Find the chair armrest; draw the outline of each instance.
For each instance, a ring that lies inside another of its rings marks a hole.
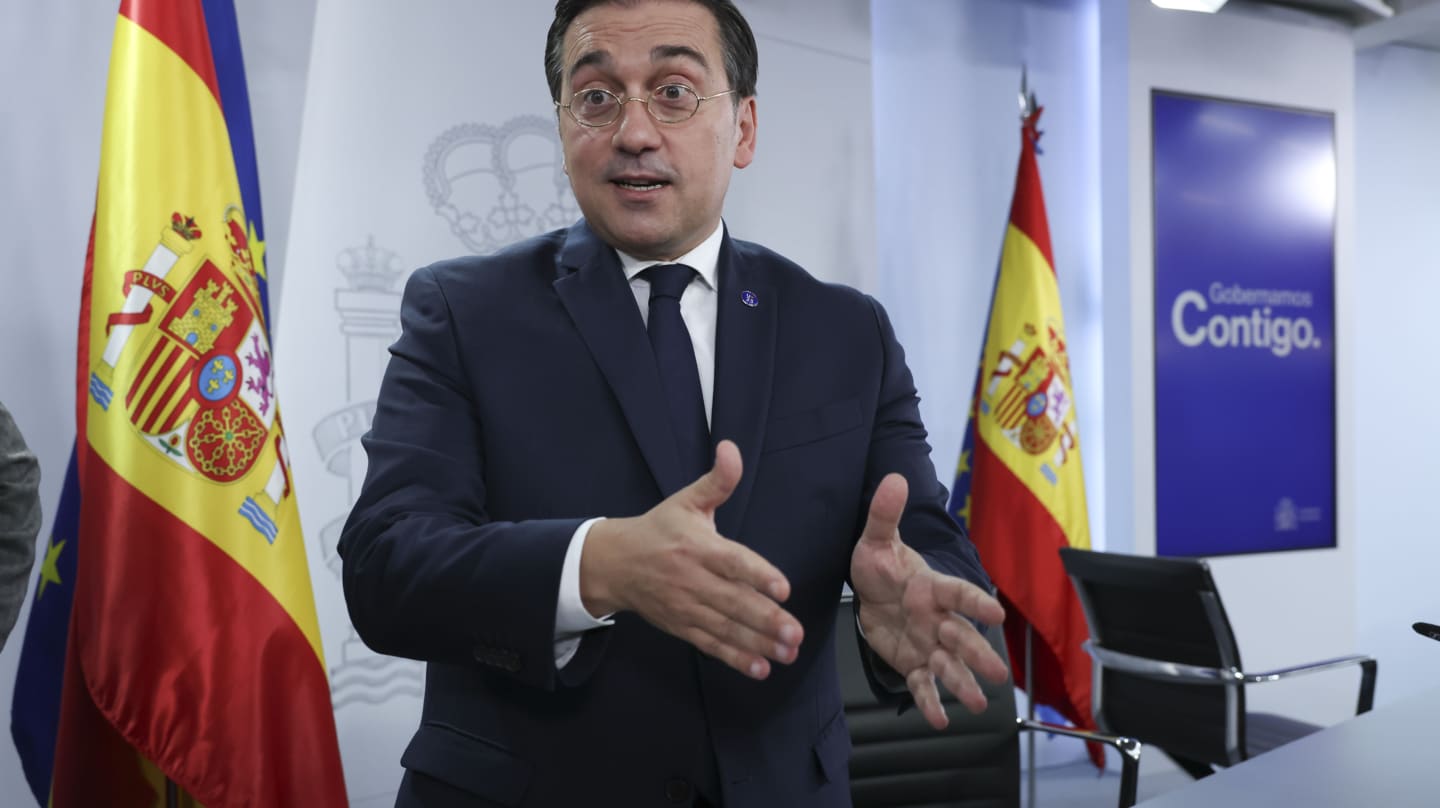
[[[1019,717],[1015,720],[1020,731],[1034,731],[1051,733],[1106,745],[1119,751],[1122,766],[1120,791],[1118,801],[1119,808],[1129,808],[1135,804],[1138,784],[1138,768],[1143,747],[1140,741],[1126,736],[1112,736],[1094,731],[1062,726],[1050,723]]]
[[[1299,675],[1335,669],[1355,664],[1375,663],[1372,658],[1364,655],[1349,655],[1275,670],[1255,673],[1247,673],[1240,671],[1234,671],[1235,677],[1248,683],[1259,683],[1279,680]]]
[[[1363,669],[1356,714],[1367,712],[1372,708],[1377,667],[1377,661],[1367,655],[1351,655],[1263,672],[1247,673],[1235,668],[1216,668],[1190,665],[1142,657],[1106,649],[1095,644],[1092,639],[1082,643],[1084,649],[1104,667],[1127,673],[1154,678],[1169,679],[1195,684],[1231,685],[1245,683],[1259,684],[1358,664]]]

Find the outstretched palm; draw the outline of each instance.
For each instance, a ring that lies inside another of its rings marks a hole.
[[[860,604],[860,623],[867,642],[883,660],[905,677],[907,686],[930,723],[938,729],[948,724],[936,685],[936,678],[972,712],[985,710],[986,700],[971,671],[993,681],[1003,681],[1007,667],[967,618],[998,625],[1005,617],[1000,604],[973,583],[931,570],[919,553],[900,540],[898,524],[908,492],[904,478],[893,474],[885,478],[875,492],[866,526],[851,558],[851,580]]]

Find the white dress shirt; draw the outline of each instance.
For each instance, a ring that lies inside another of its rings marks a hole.
[[[687,265],[696,270],[696,276],[683,292],[680,303],[681,316],[689,333],[695,355],[707,423],[711,422],[718,304],[718,257],[723,238],[723,222],[708,238],[691,251],[673,261],[643,261],[616,250],[643,319],[648,323],[650,283],[640,273],[654,265],[675,263]],[[563,668],[575,655],[583,632],[613,624],[610,614],[600,618],[590,615],[583,605],[580,592],[580,560],[589,530],[600,517],[583,522],[573,535],[562,567],[555,624],[555,655],[557,668]]]

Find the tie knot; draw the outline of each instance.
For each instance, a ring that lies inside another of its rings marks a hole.
[[[642,272],[651,286],[650,294],[652,298],[659,297],[669,297],[678,300],[696,273],[691,267],[681,264],[653,265]]]

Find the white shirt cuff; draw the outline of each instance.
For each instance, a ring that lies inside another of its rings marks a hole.
[[[558,595],[554,640],[554,650],[557,669],[565,667],[577,652],[584,632],[613,624],[612,615],[606,615],[596,619],[584,608],[580,588],[580,565],[584,545],[591,527],[602,518],[595,518],[586,521],[578,527],[572,537],[563,563]]]

